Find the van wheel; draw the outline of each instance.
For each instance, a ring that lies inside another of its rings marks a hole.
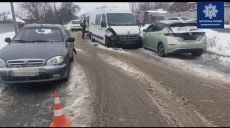
[[[159,43],[157,48],[158,52],[158,55],[161,57],[165,57],[166,56],[165,52],[165,48],[163,44],[164,43]]]
[[[93,36],[91,32],[90,36],[90,40],[93,42],[95,42],[95,38],[94,40]]]
[[[110,46],[111,48],[111,43],[109,39],[110,38],[105,37],[105,46],[109,48]]]

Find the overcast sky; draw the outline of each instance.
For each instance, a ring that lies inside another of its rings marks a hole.
[[[129,2],[75,2],[73,3],[77,4],[81,7],[81,11],[78,13],[81,14],[97,7],[104,6],[102,5],[109,6],[114,6],[123,7],[121,8],[126,7],[124,8],[128,7],[129,9]],[[10,2],[0,2],[0,12],[7,11],[11,11],[10,4]],[[21,9],[19,7],[17,2],[14,2],[14,5],[15,11],[20,11]]]

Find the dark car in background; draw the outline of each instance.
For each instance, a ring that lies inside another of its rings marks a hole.
[[[7,38],[4,40],[9,44],[0,50],[0,83],[16,83],[39,82],[43,82],[48,81],[59,80],[63,79],[67,81],[69,76],[70,68],[70,64],[73,60],[73,55],[74,45],[75,39],[71,37],[70,33],[66,29],[63,25],[38,24],[31,25],[21,28],[19,32],[15,35],[13,39]]]

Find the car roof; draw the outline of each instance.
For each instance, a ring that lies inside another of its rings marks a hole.
[[[40,27],[45,28],[61,28],[59,29],[63,28],[63,25],[57,24],[30,24],[32,25],[28,25],[23,28],[36,28]]]

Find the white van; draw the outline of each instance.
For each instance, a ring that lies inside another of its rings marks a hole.
[[[136,20],[129,8],[128,9],[124,9],[113,7],[107,8],[109,7],[100,7],[102,8],[97,8],[89,13],[89,36],[91,40],[92,41],[96,41],[95,40],[104,44],[108,47],[121,46],[128,45],[132,45],[140,47],[142,47],[142,39],[140,35],[140,29]]]

